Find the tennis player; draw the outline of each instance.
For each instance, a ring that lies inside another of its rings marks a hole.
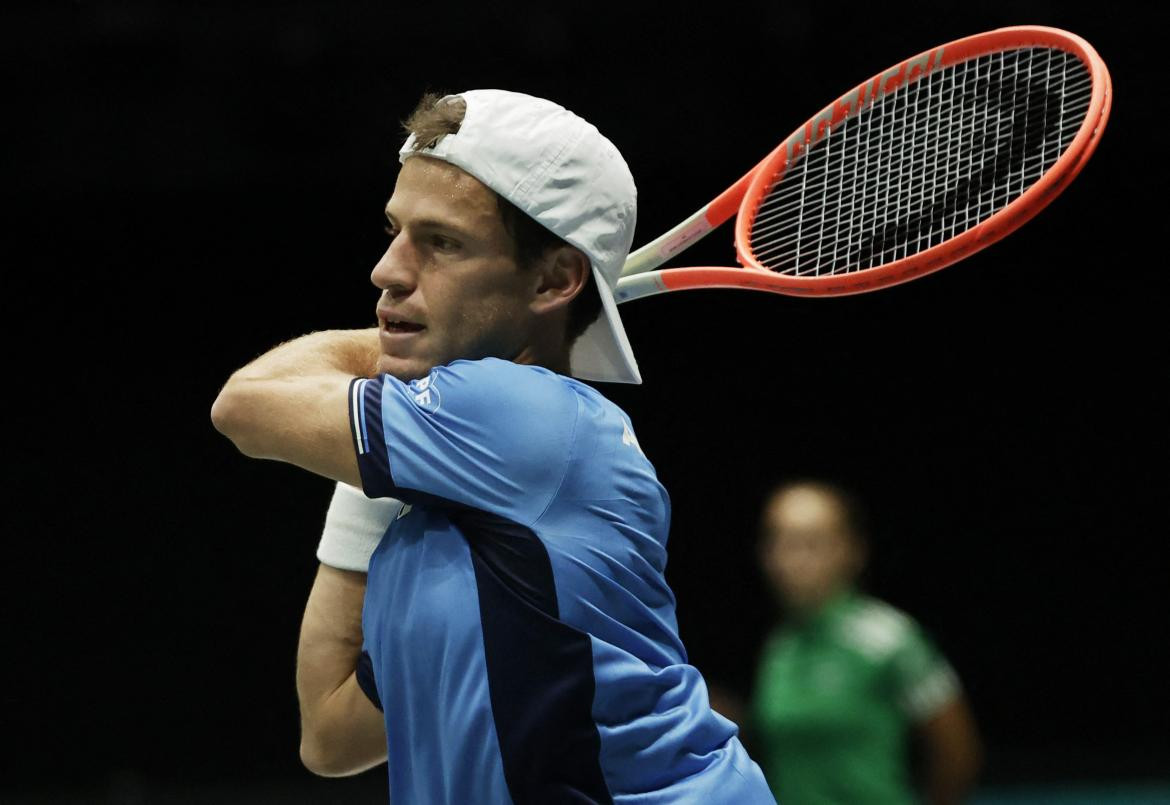
[[[213,423],[248,456],[285,461],[360,489],[382,509],[372,514],[342,485],[329,515],[334,525],[350,516],[376,547],[367,558],[357,541],[322,539],[323,563],[307,606],[298,659],[303,758],[310,769],[329,776],[354,773],[388,759],[391,796],[396,803],[773,802],[761,772],[740,744],[735,726],[709,708],[706,686],[678,638],[674,598],[664,579],[671,504],[624,413],[581,379],[639,383],[639,373],[613,299],[613,287],[632,240],[636,213],[635,185],[620,152],[589,123],[549,101],[509,92],[481,90],[424,101],[410,119],[395,190],[386,207],[391,243],[371,274],[380,293],[377,330],[320,332],[280,345],[231,376],[212,408]]]

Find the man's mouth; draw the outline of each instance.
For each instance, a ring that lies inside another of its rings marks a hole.
[[[410,322],[399,320],[388,319],[384,322],[383,329],[389,333],[412,333],[419,332],[425,328],[424,326]]]

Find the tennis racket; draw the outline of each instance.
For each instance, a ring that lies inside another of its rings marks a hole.
[[[1067,187],[1094,151],[1109,115],[1112,94],[1108,70],[1094,49],[1081,37],[1054,28],[1027,26],[1000,29],[951,42],[904,61],[866,81],[827,106],[785,140],[746,175],[689,218],[629,256],[614,294],[618,303],[665,292],[697,288],[743,288],[795,295],[832,296],[870,291],[910,280],[954,263],[1003,238],[1031,218]],[[739,267],[658,268],[735,215],[735,243]]]

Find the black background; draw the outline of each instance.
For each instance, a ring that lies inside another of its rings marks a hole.
[[[667,295],[622,307],[646,385],[603,389],[626,409],[675,502],[669,577],[691,658],[710,679],[746,695],[758,644],[775,613],[754,565],[756,506],[776,478],[812,474],[846,482],[869,503],[875,528],[870,590],[916,615],[959,669],[990,749],[985,783],[1138,779],[1170,775],[1166,533],[1165,158],[1159,156],[1161,16],[1114,4],[1084,12],[1045,2],[847,8],[831,3],[735,3],[704,11],[654,5],[346,4],[322,2],[165,4],[127,1],[12,5],[5,13],[7,257],[2,298],[9,369],[5,617],[3,789],[84,790],[151,802],[150,790],[307,779],[296,758],[295,639],[331,484],[286,466],[246,460],[210,428],[208,408],[226,375],[270,345],[315,328],[369,326],[376,297],[367,277],[384,244],[380,209],[393,188],[400,121],[423,91],[498,87],[551,97],[596,123],[623,151],[639,184],[639,244],[700,206],[832,98],[898,60],[958,37],[1007,24],[1046,23],[1085,35],[1112,68],[1115,110],[1097,154],[1065,195],[1013,236],[949,270],[886,292],[828,301],[728,291]],[[687,264],[727,264],[734,255],[725,229],[687,253]]]

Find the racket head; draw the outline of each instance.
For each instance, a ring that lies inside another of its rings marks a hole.
[[[783,142],[758,166],[742,200],[736,222],[736,254],[744,269],[706,268],[667,270],[659,281],[664,291],[692,287],[743,287],[796,295],[829,296],[865,292],[914,279],[962,259],[1009,234],[1049,204],[1081,170],[1098,143],[1109,114],[1112,96],[1109,72],[1091,44],[1073,33],[1041,26],[1017,26],[967,37],[918,54],[867,80],[824,108]],[[926,115],[911,119],[911,143],[898,136],[898,109],[908,107],[913,93],[927,90]],[[849,149],[850,124],[857,139],[867,121],[866,142],[832,174],[833,145]],[[835,232],[832,238],[802,237],[801,226],[823,227],[827,216]],[[979,168],[961,158],[964,136],[979,144]],[[821,172],[813,198],[798,182],[811,165]],[[955,93],[973,100],[955,121]],[[978,92],[998,92],[998,100],[979,109]],[[901,219],[884,216],[892,198]],[[891,129],[873,132],[877,114]],[[1016,85],[1008,88],[1005,64],[1010,64]],[[1009,175],[998,186],[1001,158]],[[950,126],[961,132],[940,145]],[[1070,99],[1070,121],[1065,121],[1063,103]],[[963,167],[952,176],[945,173],[951,164]],[[1055,144],[1047,140],[1056,117]],[[1020,94],[1020,69],[1028,69]],[[980,196],[973,204],[969,196],[977,188]],[[876,138],[877,151],[865,151]]]

